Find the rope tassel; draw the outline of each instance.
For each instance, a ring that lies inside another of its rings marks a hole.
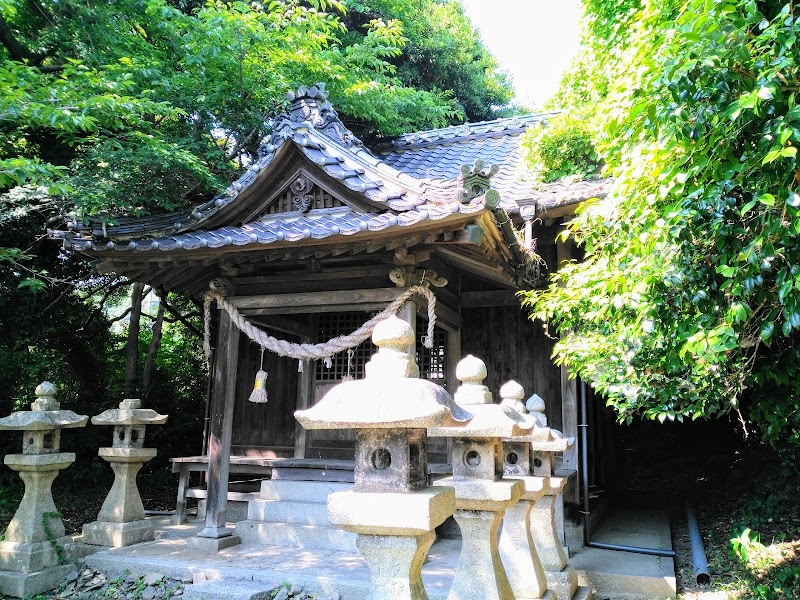
[[[266,385],[267,373],[264,369],[264,348],[262,345],[260,355],[260,368],[257,372],[255,378],[254,388],[249,398],[249,401],[255,403],[266,403],[268,400],[267,393],[265,385]]]
[[[260,369],[256,374],[255,379],[254,388],[249,398],[249,401],[255,403],[267,403],[268,399],[267,392],[265,387],[267,376],[267,372]]]

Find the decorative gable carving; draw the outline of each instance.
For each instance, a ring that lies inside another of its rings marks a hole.
[[[263,213],[267,215],[295,212],[307,213],[311,210],[341,207],[347,205],[315,183],[309,176],[300,171],[284,190],[269,205]]]

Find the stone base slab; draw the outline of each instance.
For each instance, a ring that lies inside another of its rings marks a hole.
[[[241,544],[241,540],[239,536],[235,535],[230,535],[218,538],[194,536],[187,538],[187,549],[190,551],[211,552],[215,553],[227,548]]]
[[[25,542],[0,541],[0,571],[6,571],[22,573],[34,573],[73,559],[75,550],[75,546],[72,538],[68,536],[62,536],[51,541]],[[56,549],[55,544],[61,549],[61,553]]]
[[[349,491],[332,493],[328,498],[328,514],[331,524],[347,531],[367,535],[410,536],[426,534],[445,521],[455,511],[456,501],[453,489],[448,487],[428,488],[412,493],[372,492],[361,492]]]
[[[121,547],[143,542],[154,540],[154,526],[151,522],[144,520],[137,520],[124,523],[117,523],[102,521],[97,521],[83,525],[83,543],[100,546]]]
[[[39,571],[24,573],[5,571],[0,571],[0,593],[6,595],[19,598],[24,598],[34,596],[56,588],[63,584],[68,574],[75,569],[74,565],[67,564],[53,566]]]
[[[451,487],[455,489],[456,503],[457,509],[470,510],[478,510],[499,511],[504,510],[509,505],[519,500],[524,491],[524,483],[517,479],[503,479],[495,481],[481,480],[457,480],[451,477],[434,481],[434,486]]]

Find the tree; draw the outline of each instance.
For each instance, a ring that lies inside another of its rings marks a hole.
[[[65,256],[43,238],[46,229],[66,219],[96,219],[111,224],[117,216],[169,211],[210,199],[229,184],[254,157],[260,140],[270,133],[270,118],[285,109],[286,91],[324,81],[338,111],[358,136],[382,136],[445,125],[463,119],[466,112],[445,80],[420,85],[399,73],[405,46],[425,29],[425,17],[401,8],[373,15],[349,32],[345,4],[337,0],[288,0],[262,3],[213,0],[109,0],[101,2],[70,0],[0,0],[0,296],[4,329],[1,404],[8,409],[23,402],[43,376],[77,383],[65,386],[63,398],[71,400],[121,395],[125,367],[115,362],[120,339],[108,330],[111,321],[102,310],[105,301],[130,283],[93,275],[85,264]],[[197,331],[197,323],[185,316],[193,307],[177,298],[162,297],[164,328],[152,331],[150,356],[144,360],[145,391],[173,389],[177,397],[189,397],[179,382],[166,382],[158,371],[164,360],[155,353],[160,344],[179,344],[183,353],[190,344],[174,330]],[[505,80],[488,72],[474,81],[473,91],[488,113],[496,99],[508,98],[511,90],[480,91],[505,85]],[[435,55],[435,63],[456,73],[473,67],[448,64],[463,57],[461,53]],[[130,357],[142,359],[142,344],[151,334],[131,332]],[[459,48],[478,42],[469,26],[467,38],[449,40]],[[489,68],[493,64],[480,46],[474,59]],[[189,370],[202,361],[175,361]],[[196,385],[201,378],[186,375],[183,380]],[[127,388],[134,389],[139,383],[131,375]],[[180,321],[181,326],[170,327],[169,319]],[[75,348],[83,345],[84,360]]]
[[[344,19],[348,31],[341,36],[344,43],[351,45],[362,43],[368,24],[376,20],[400,21],[406,42],[399,54],[391,59],[398,78],[405,86],[431,91],[444,91],[453,97],[468,121],[477,121],[497,118],[498,111],[506,107],[513,97],[513,91],[508,75],[500,70],[496,61],[484,45],[458,0],[345,0],[348,11]]]
[[[560,97],[569,107],[584,97],[595,101],[594,108],[577,107],[596,117],[598,145],[615,180],[612,198],[586,207],[568,231],[585,249],[585,259],[558,272],[546,292],[527,295],[534,314],[562,336],[556,346],[557,360],[605,394],[623,421],[637,414],[660,420],[709,417],[737,411],[745,428],[750,420],[770,442],[800,444],[800,382],[795,374],[800,363],[800,204],[797,148],[800,143],[800,49],[797,42],[797,8],[791,3],[761,2],[586,0],[586,52],[577,70],[589,67],[591,74],[569,77]]]

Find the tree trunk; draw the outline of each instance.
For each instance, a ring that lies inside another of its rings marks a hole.
[[[135,282],[132,289],[131,296],[131,309],[130,313],[126,357],[126,367],[124,387],[124,396],[127,398],[133,398],[136,390],[136,380],[138,357],[139,330],[141,313],[141,308],[144,284],[140,282]]]
[[[155,357],[159,349],[162,337],[162,330],[165,308],[165,302],[166,298],[160,298],[159,306],[155,320],[152,326],[152,337],[143,369],[142,380],[142,389],[144,398],[148,398],[151,379]]]

